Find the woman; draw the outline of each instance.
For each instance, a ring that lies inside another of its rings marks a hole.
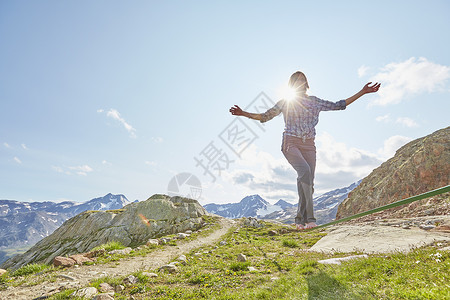
[[[314,96],[309,96],[305,93],[309,87],[306,77],[302,72],[298,71],[291,76],[289,81],[289,85],[295,92],[293,99],[289,101],[285,99],[281,100],[272,108],[261,114],[250,113],[242,110],[237,104],[229,110],[234,115],[243,116],[263,122],[268,121],[283,112],[285,127],[283,134],[282,151],[288,161],[297,173],[297,184],[299,199],[297,213],[295,218],[296,228],[300,230],[313,228],[317,226],[313,211],[313,184],[316,161],[315,134],[316,136],[315,127],[318,122],[318,118],[320,111],[334,110],[342,110],[359,98],[365,94],[370,93],[377,92],[381,83],[376,83],[371,86],[371,82],[367,83],[359,92],[349,98],[336,102],[332,102],[320,99]]]

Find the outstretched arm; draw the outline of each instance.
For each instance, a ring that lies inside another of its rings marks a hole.
[[[240,116],[244,116],[255,120],[261,120],[261,114],[251,113],[243,111],[238,105],[233,106],[235,107],[230,108],[229,112],[230,111],[232,115]]]
[[[371,82],[369,82],[357,93],[354,95],[346,99],[346,106],[350,105],[353,102],[362,96],[368,93],[370,93],[377,92],[381,84],[382,83],[376,83],[371,86],[369,85],[373,83]]]

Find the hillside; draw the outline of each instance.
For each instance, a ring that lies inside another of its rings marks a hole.
[[[398,149],[393,157],[371,172],[367,177],[362,180],[361,184],[350,193],[347,199],[342,202],[338,209],[336,218],[338,219],[394,202],[412,196],[445,186],[450,184],[450,126],[423,137],[415,140]],[[385,217],[419,216],[428,215],[442,215],[450,213],[450,195],[448,193],[410,204],[406,207],[400,207],[383,213]]]
[[[200,228],[202,221],[200,217],[207,214],[206,210],[195,200],[178,197],[171,197],[163,195],[154,195],[145,201],[129,204],[122,209],[103,211],[88,211],[81,213],[67,221],[53,233],[36,244],[24,254],[15,256],[2,264],[2,268],[12,268],[16,269],[23,265],[31,263],[50,263],[55,256],[65,256],[85,252],[101,244],[113,241],[119,242],[126,246],[144,243],[150,238],[170,233],[183,232],[189,229]],[[146,218],[147,222],[143,223],[140,214]]]
[[[119,209],[131,202],[123,195],[114,195],[110,193],[102,197],[98,197],[82,203],[67,201],[57,203],[49,201],[41,202],[23,202],[11,200],[0,200],[0,264],[7,259],[18,253],[22,253],[30,247],[45,237],[52,233],[68,219],[82,212],[90,210],[108,210]]]

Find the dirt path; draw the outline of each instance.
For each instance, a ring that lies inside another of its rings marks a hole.
[[[10,300],[33,299],[54,293],[63,287],[68,288],[74,288],[83,287],[89,284],[89,281],[105,276],[111,277],[128,275],[136,271],[143,270],[149,271],[160,267],[172,261],[181,255],[190,252],[191,250],[218,242],[221,238],[236,223],[232,220],[222,218],[220,221],[220,228],[216,230],[209,235],[192,241],[186,242],[174,247],[167,247],[163,250],[156,251],[144,257],[135,257],[102,265],[82,266],[78,268],[71,268],[57,273],[61,280],[52,283],[46,282],[33,286],[21,286],[7,289],[6,291],[0,291],[0,300]]]

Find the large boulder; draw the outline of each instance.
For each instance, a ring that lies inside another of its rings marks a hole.
[[[422,138],[414,140],[397,150],[395,156],[387,161],[362,180],[361,184],[353,190],[339,206],[336,217],[338,219],[381,206],[416,195],[448,185],[450,181],[450,126]],[[442,214],[448,214],[449,192],[439,196],[413,203],[403,212],[408,216],[412,216],[427,208]],[[393,209],[388,213],[392,213],[404,208],[403,207]],[[423,209],[418,209],[416,205],[420,205]]]
[[[149,239],[188,230],[196,230],[202,226],[202,216],[209,213],[195,200],[176,196],[172,197],[157,194],[145,201],[129,204],[122,209],[109,211],[86,211],[68,220],[52,234],[40,241],[25,253],[14,257],[4,263],[1,267],[16,269],[23,265],[30,263],[51,263],[55,256],[67,256],[88,251],[97,246],[116,240],[126,246],[134,246],[145,244]]]

